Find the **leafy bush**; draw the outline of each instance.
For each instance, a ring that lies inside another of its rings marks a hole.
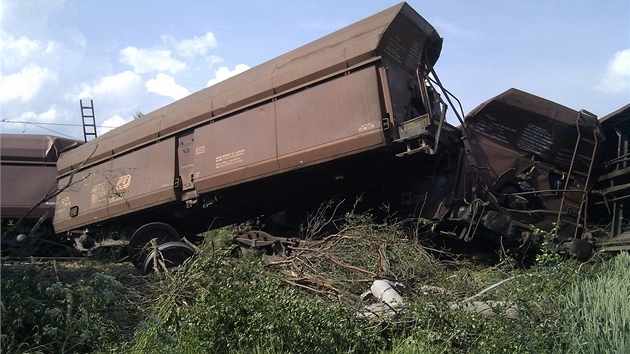
[[[32,268],[11,272],[3,268],[2,281],[2,352],[11,353],[40,352],[91,352],[108,344],[120,335],[123,324],[128,322],[131,316],[127,306],[137,294],[124,286],[113,277],[103,273],[84,270],[89,275],[86,279],[78,277],[65,283]]]
[[[207,352],[236,352],[329,353],[341,350],[348,352],[374,352],[381,344],[377,331],[363,331],[356,320],[354,311],[346,308],[333,299],[305,298],[297,289],[290,287],[264,270],[265,264],[257,257],[232,258],[226,252],[188,264],[167,286],[169,290],[156,305],[155,316],[137,332],[133,342],[120,348],[123,352],[145,353],[158,351],[176,353],[184,353],[193,348]]]

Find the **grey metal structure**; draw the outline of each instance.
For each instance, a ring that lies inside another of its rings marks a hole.
[[[609,238],[600,243],[610,249],[630,249],[627,245],[630,241],[630,115],[630,103],[601,119],[602,130],[607,140],[606,149],[601,169],[598,173],[597,183],[593,191],[594,199],[594,211],[602,223],[611,223]]]

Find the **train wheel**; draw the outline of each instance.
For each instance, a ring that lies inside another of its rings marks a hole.
[[[160,245],[166,243],[176,241],[180,241],[180,237],[178,233],[174,228],[167,224],[159,222],[154,222],[142,226],[134,232],[129,241],[128,250],[131,261],[139,270],[143,270],[144,264],[147,257],[153,250],[150,247],[151,241],[155,240],[156,245]]]
[[[156,250],[151,251],[146,257],[142,268],[143,274],[148,274],[157,269],[160,271],[176,271],[183,262],[190,257],[195,254],[195,250],[189,245],[183,242],[175,241],[171,241],[159,245]]]

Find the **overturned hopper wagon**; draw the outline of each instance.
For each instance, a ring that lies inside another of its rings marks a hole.
[[[290,225],[293,213],[319,205],[325,199],[365,195],[365,201],[385,202],[401,183],[454,168],[453,161],[445,157],[452,152],[456,154],[460,131],[445,122],[446,107],[427,78],[440,54],[442,40],[434,28],[406,3],[402,3],[148,114],[64,154],[59,161],[60,185],[67,188],[58,196],[54,224],[56,231],[67,233],[75,239],[78,248],[88,252],[100,246],[117,242],[126,242],[138,249],[155,237],[160,245],[168,243],[171,250],[190,251],[182,244],[177,244],[182,234],[189,235],[263,215],[285,215],[278,225]],[[138,257],[140,266],[148,257]]]
[[[605,139],[597,117],[587,111],[577,111],[537,96],[515,89],[511,89],[481,104],[466,116],[464,132],[465,153],[461,162],[461,172],[455,186],[453,202],[444,204],[439,218],[452,228],[447,233],[469,242],[477,233],[526,247],[532,242],[541,245],[543,232],[553,234],[553,241],[573,253],[587,255],[590,251],[590,244],[582,238],[587,225],[586,209],[590,192],[596,180],[592,175],[599,167]]]

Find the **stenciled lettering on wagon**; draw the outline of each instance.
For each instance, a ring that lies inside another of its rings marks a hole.
[[[401,64],[402,64],[401,52],[403,52],[404,48],[402,44],[402,38],[398,36],[393,37],[389,37],[387,41],[384,48],[384,52],[388,54],[392,59]]]
[[[416,40],[413,40],[408,48],[408,55],[404,65],[408,68],[415,69],[418,64],[422,62],[423,43]]]
[[[63,215],[67,214],[65,212],[68,207],[70,207],[71,203],[72,203],[70,197],[66,196],[59,201],[55,209],[55,213],[59,215]]]
[[[120,176],[117,182],[116,186],[116,190],[124,190],[128,188],[130,186],[131,182],[131,175],[129,174],[121,176]]]
[[[245,153],[245,148],[237,151],[221,155],[215,158],[215,165],[216,169],[220,169],[239,163],[243,162],[243,157]]]
[[[532,123],[528,123],[522,132],[521,137],[516,146],[521,149],[538,155],[542,157],[549,157],[548,153],[553,144],[551,131],[544,127]]]
[[[59,206],[63,207],[67,207],[71,205],[71,201],[69,196],[67,196],[63,198],[59,201]]]
[[[360,126],[358,130],[359,133],[374,129],[375,124],[373,123],[365,123]]]
[[[506,144],[510,144],[509,136],[510,136],[517,132],[515,128],[499,123],[497,119],[489,115],[486,115],[484,120],[481,120],[476,123],[476,131],[480,134],[492,140]]]
[[[116,183],[115,187],[110,196],[110,199],[114,200],[123,198],[125,190],[130,186],[131,182],[131,176],[130,174],[126,174],[119,177]]]
[[[104,206],[107,202],[108,192],[107,183],[103,182],[94,185],[91,190],[91,201],[90,206],[93,207]]]
[[[417,205],[422,203],[426,200],[426,195],[416,194],[411,191],[400,192],[400,205],[405,206],[413,205]]]

